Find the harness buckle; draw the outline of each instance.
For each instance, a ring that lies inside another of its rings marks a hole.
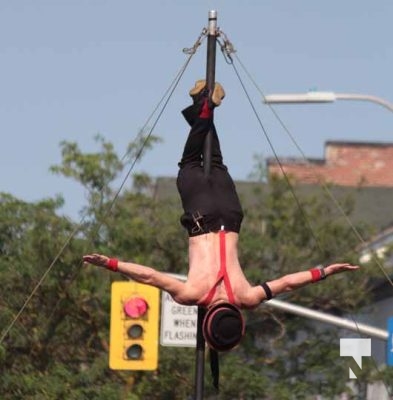
[[[203,217],[198,210],[196,212],[192,214],[192,216],[193,220],[196,225],[197,226],[193,227],[191,231],[193,234],[198,233],[203,231],[203,229],[201,225],[202,219],[203,221]]]

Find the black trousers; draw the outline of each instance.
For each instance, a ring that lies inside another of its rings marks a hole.
[[[226,166],[224,165],[217,133],[212,119],[204,119],[198,117],[192,120],[192,126],[187,139],[179,166],[180,167],[177,180],[177,186],[182,202],[184,213],[181,218],[181,223],[187,230],[190,236],[194,236],[209,232],[219,231],[222,227],[227,231],[239,232],[243,217],[243,213],[233,180],[229,174]],[[205,139],[210,129],[212,136],[212,155],[210,176],[205,177],[203,166],[203,151]]]

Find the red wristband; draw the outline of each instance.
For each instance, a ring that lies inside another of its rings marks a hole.
[[[321,270],[317,268],[313,268],[309,270],[311,272],[312,276],[312,281],[313,283],[318,281],[322,279],[322,277]]]
[[[106,264],[107,269],[109,269],[115,272],[118,271],[118,259],[114,258],[109,258]]]

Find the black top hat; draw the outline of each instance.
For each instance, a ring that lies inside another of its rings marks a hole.
[[[219,351],[228,351],[237,345],[241,340],[245,333],[245,323],[242,315],[238,307],[229,303],[219,303],[207,310],[203,323],[203,335],[210,348]]]

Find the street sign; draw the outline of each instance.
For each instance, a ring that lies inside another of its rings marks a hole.
[[[171,347],[176,347],[180,346],[185,347],[196,347],[197,319],[198,310],[197,306],[188,306],[182,305],[174,301],[172,297],[166,292],[162,290],[161,315],[161,324],[160,345]]]
[[[389,317],[391,318],[388,318],[388,331],[387,350],[387,365],[389,366],[393,366],[393,317]]]

